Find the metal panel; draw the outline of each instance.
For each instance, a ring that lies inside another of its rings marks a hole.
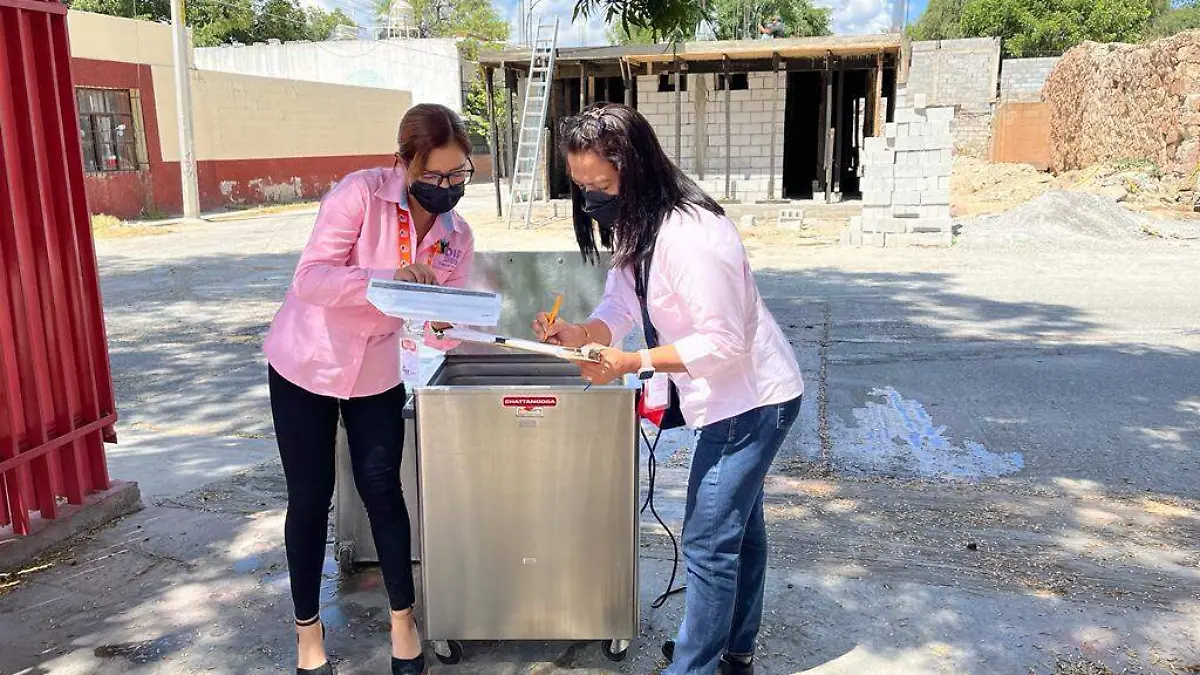
[[[0,537],[10,525],[12,535],[28,535],[37,519],[57,518],[61,504],[82,505],[89,494],[109,488],[103,442],[116,439],[113,427],[116,417],[93,240],[86,200],[64,6],[57,2],[30,0],[0,0]]]
[[[450,358],[434,385],[416,391],[417,432],[420,452],[425,630],[431,640],[601,639],[632,640],[638,629],[638,474],[633,390],[620,387],[581,387],[573,364],[526,357]],[[509,385],[487,386],[498,378]]]
[[[367,514],[354,482],[347,438],[343,425],[339,421],[336,444],[336,488],[335,533],[338,563],[344,570],[361,563],[377,563],[379,558]],[[403,412],[405,419],[405,434],[400,471],[401,487],[409,517],[412,549],[411,554],[412,561],[420,561],[420,505],[417,486],[418,463],[413,412],[410,402]]]
[[[564,293],[564,301],[560,316],[574,322],[582,321],[599,303],[602,296],[608,267],[607,255],[595,266],[583,261],[578,251],[564,252],[477,252],[475,256],[473,278],[480,288],[500,293],[502,297],[501,325],[496,329],[502,334],[515,337],[532,337],[531,323],[538,312],[549,310],[554,300],[554,293]]]

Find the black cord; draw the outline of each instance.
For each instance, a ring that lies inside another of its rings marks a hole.
[[[639,432],[648,449],[647,465],[648,469],[648,493],[639,513],[644,513],[648,508],[670,539],[673,550],[673,562],[671,574],[667,584],[667,589],[651,603],[651,607],[655,609],[661,608],[670,596],[686,591],[686,585],[677,588],[673,588],[677,575],[680,555],[678,543],[674,535],[657,511],[654,502],[657,467],[656,452],[658,443],[662,436],[661,430],[652,443],[643,427],[639,426]]]

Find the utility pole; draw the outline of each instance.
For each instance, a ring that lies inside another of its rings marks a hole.
[[[181,172],[183,215],[185,219],[198,219],[200,215],[198,183],[194,141],[193,118],[188,57],[188,39],[183,0],[171,0],[171,12],[173,36],[176,94]]]

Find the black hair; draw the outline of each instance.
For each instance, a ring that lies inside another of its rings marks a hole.
[[[615,166],[619,177],[620,206],[618,216],[610,227],[597,227],[583,209],[583,191],[572,180],[573,221],[577,243],[585,260],[595,263],[599,256],[595,235],[598,228],[601,246],[613,252],[612,267],[642,264],[651,254],[662,223],[673,212],[682,208],[700,208],[724,216],[723,208],[681,171],[664,152],[650,124],[637,110],[621,104],[599,103],[588,107],[579,115],[563,119],[559,128],[559,149],[565,155],[592,151]]]

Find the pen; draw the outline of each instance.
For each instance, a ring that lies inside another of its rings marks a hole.
[[[548,317],[548,325],[551,326],[556,322],[562,304],[563,296],[561,293],[556,295],[554,303]]]

